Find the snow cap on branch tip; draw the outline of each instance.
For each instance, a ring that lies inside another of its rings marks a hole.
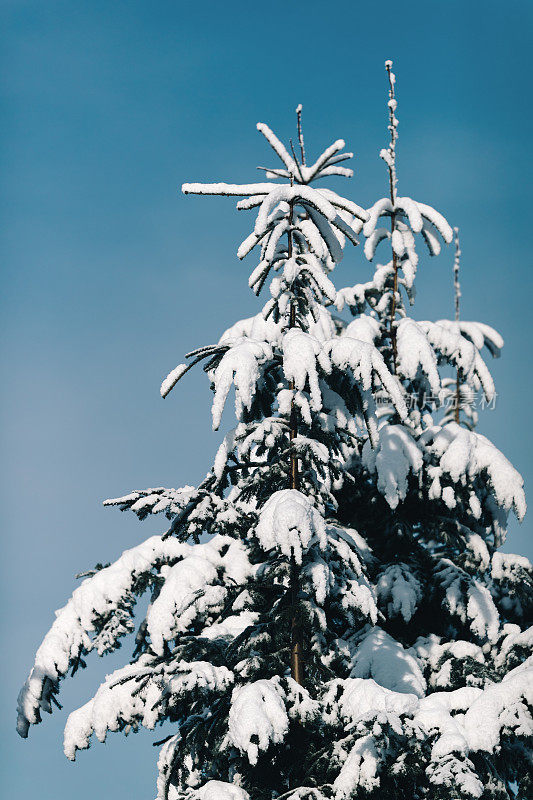
[[[393,65],[393,61],[391,60],[386,60],[385,63],[385,67],[388,69],[392,67]]]
[[[362,455],[363,463],[370,472],[376,473],[378,478],[377,487],[391,508],[395,509],[398,505],[407,495],[409,474],[417,475],[421,470],[423,463],[422,452],[407,428],[401,425],[392,425],[386,424],[380,430],[379,437],[379,446],[373,450],[369,441],[364,444]]]
[[[303,109],[302,104],[298,104],[298,106],[296,108],[296,113],[300,113],[302,110]]]
[[[235,385],[235,412],[239,419],[244,409],[250,410],[257,388],[257,384],[260,377],[260,367],[264,361],[272,358],[272,348],[268,342],[255,341],[244,336],[233,341],[216,368],[213,378],[215,389],[212,407],[213,429],[217,430],[220,423],[227,396],[232,385]]]
[[[320,513],[304,494],[295,489],[286,489],[274,493],[265,504],[261,511],[256,531],[257,536],[263,547],[267,550],[277,548],[287,557],[293,556],[297,564],[301,564],[303,553],[316,541],[322,549],[326,545],[326,529],[324,520]]]
[[[163,400],[167,396],[182,376],[188,371],[189,365],[181,363],[175,369],[171,371],[163,381],[160,388],[160,393]]]
[[[285,704],[285,695],[278,675],[273,678],[260,680],[235,688],[232,693],[228,722],[229,741],[239,750],[246,755],[251,765],[257,764],[260,751],[266,751],[272,743],[282,744],[289,728],[289,718]]]
[[[322,400],[319,383],[319,375],[317,371],[317,362],[325,372],[331,372],[331,367],[328,357],[323,351],[320,342],[311,334],[294,327],[283,336],[283,368],[285,376],[288,381],[293,381],[296,389],[303,391],[308,383],[310,392],[311,406],[316,412],[322,408]]]
[[[191,796],[191,800],[249,800],[249,794],[243,789],[235,784],[216,780],[211,780],[199,788],[194,790]]]

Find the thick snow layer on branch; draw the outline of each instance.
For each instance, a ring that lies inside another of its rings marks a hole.
[[[432,207],[418,201],[416,203],[418,210],[422,216],[438,230],[446,244],[450,244],[453,239],[453,230],[444,217]]]
[[[266,551],[276,547],[287,557],[294,556],[297,563],[301,563],[303,552],[309,549],[311,544],[318,543],[321,548],[325,547],[327,542],[325,522],[321,515],[305,495],[293,488],[276,492],[270,497],[262,509],[256,530],[256,534],[261,544]]]
[[[353,543],[349,544],[347,539],[339,535],[339,529],[327,527],[329,552],[323,555],[315,553],[307,562],[301,573],[306,592],[313,597],[318,605],[324,606],[328,597],[333,599],[345,612],[347,619],[353,622],[363,617],[375,624],[378,614],[373,592]]]
[[[380,242],[386,239],[391,239],[391,232],[386,228],[382,227],[380,228],[375,228],[371,234],[366,239],[364,246],[364,253],[367,260],[372,261],[375,255],[376,249]]]
[[[520,665],[520,669],[528,669],[533,667],[533,625],[522,632],[518,625],[507,624],[503,627],[506,634],[501,644],[500,650],[495,657],[495,665],[499,668],[505,667],[508,663],[509,658],[513,656],[514,649],[532,654],[529,658]]]
[[[294,284],[296,280],[300,279],[311,286],[314,295],[322,300],[333,302],[336,296],[335,287],[325,272],[323,263],[311,252],[286,260],[283,269],[283,276],[281,280],[273,279],[270,290],[273,297],[278,298],[284,295]]]
[[[342,335],[343,335],[374,345],[375,341],[380,337],[381,333],[379,322],[373,317],[362,314],[347,325]]]
[[[267,342],[272,345],[280,343],[282,338],[284,324],[282,319],[275,323],[271,316],[266,320],[261,312],[255,316],[238,321],[224,332],[220,338],[219,345],[231,344],[235,341],[245,337],[256,341]]]
[[[387,368],[380,352],[372,345],[345,335],[325,343],[324,348],[330,358],[332,363],[342,371],[351,370],[356,381],[361,384],[361,388],[366,391],[372,389],[372,381],[374,374],[380,381],[402,419],[407,418],[407,411],[400,384]]]
[[[313,336],[297,328],[293,328],[286,333],[283,339],[283,367],[285,376],[288,381],[293,381],[296,389],[303,391],[308,381],[311,398],[311,407],[316,411],[321,409],[322,401],[317,370],[317,363],[321,365],[323,369],[329,370],[329,361],[323,353],[320,342]]]
[[[511,671],[500,683],[489,683],[485,689],[467,686],[453,691],[433,692],[426,696],[422,688],[416,693],[388,689],[378,678],[353,678],[331,681],[326,687],[322,700],[325,721],[344,724],[350,731],[360,723],[370,724],[374,719],[380,726],[387,721],[395,731],[420,740],[432,738],[431,756],[426,770],[431,783],[459,789],[468,796],[481,797],[483,787],[468,756],[477,751],[492,753],[500,747],[501,735],[512,733],[517,736],[528,737],[533,733],[533,721],[530,710],[533,700],[533,669],[523,665]],[[452,647],[455,658],[478,656],[479,649],[467,642],[448,643],[441,646],[428,640],[418,648],[436,667],[442,658],[443,648]],[[352,770],[347,758],[337,778],[340,797],[365,785],[359,768],[360,763],[356,758]],[[357,745],[367,746],[368,735],[356,740]],[[382,758],[378,758],[371,776],[377,775]],[[372,729],[374,736],[381,729],[375,725]]]
[[[408,220],[411,228],[415,233],[421,233],[423,223],[418,203],[407,197],[397,197],[395,205],[395,213],[402,212],[404,213]]]
[[[164,714],[170,701],[174,702],[196,690],[204,693],[225,691],[233,682],[233,673],[224,666],[216,667],[206,661],[188,662],[155,663],[152,656],[144,655],[136,663],[127,665],[108,676],[95,695],[89,702],[69,715],[64,732],[64,754],[71,760],[75,760],[76,751],[88,748],[93,732],[100,742],[104,742],[108,731],[115,731],[124,725],[136,726],[140,724],[151,730]]]
[[[407,480],[410,473],[417,475],[422,467],[423,459],[421,450],[407,429],[401,425],[390,425],[384,424],[379,431],[379,444],[376,449],[372,449],[369,442],[365,442],[362,458],[364,464],[371,472],[377,472],[378,478],[378,488],[391,508],[396,508],[399,502],[405,499],[407,492],[408,484]]]
[[[361,618],[366,619],[373,624],[377,622],[378,612],[374,592],[358,563],[355,563],[355,555],[346,542],[338,542],[336,549],[344,568],[341,573],[342,577],[339,576],[339,570],[337,570],[337,582],[330,589],[331,594],[336,595],[341,607],[346,613],[348,618],[354,624],[360,624]],[[326,577],[324,573],[324,583]]]
[[[213,429],[218,429],[228,393],[233,383],[235,387],[235,408],[237,419],[241,417],[243,409],[250,409],[260,375],[260,365],[272,357],[272,349],[268,343],[243,337],[234,341],[219,363],[214,375],[215,394],[212,407],[213,423]]]
[[[323,152],[318,158],[313,165],[303,169],[307,171],[303,173],[305,179],[308,180],[313,176],[320,172],[323,173],[324,169],[330,160],[332,161],[337,153],[345,147],[345,141],[342,139],[338,139],[327,148]]]
[[[442,558],[439,563],[439,567],[435,577],[445,591],[444,603],[452,615],[456,615],[464,624],[468,624],[473,633],[482,641],[495,642],[498,638],[500,626],[499,614],[489,591],[486,587],[448,559]]]
[[[239,613],[225,617],[223,621],[214,623],[211,625],[206,625],[202,630],[202,638],[210,639],[221,638],[234,639],[249,627],[257,623],[259,617],[259,613],[245,610]]]
[[[316,313],[316,319],[310,317],[308,321],[309,329],[309,333],[322,343],[331,338],[336,334],[335,325],[330,312],[323,306],[319,306],[315,309]]]
[[[200,554],[189,556],[171,568],[165,575],[165,581],[160,593],[149,609],[147,615],[147,622],[153,649],[162,656],[164,649],[164,642],[173,639],[178,633],[186,631],[189,626],[197,617],[210,611],[221,610],[226,594],[225,586],[217,584],[217,567],[210,559]]]
[[[370,629],[358,642],[353,655],[353,663],[350,677],[373,678],[379,685],[396,692],[403,692],[421,697],[425,695],[426,683],[417,660],[396,641],[378,626]]]
[[[438,320],[436,324],[444,326],[449,330],[455,331],[471,341],[479,351],[486,346],[493,356],[498,357],[504,344],[504,341],[500,334],[493,328],[486,324],[478,322],[459,320]]]
[[[420,701],[420,707],[414,719],[415,725],[420,726],[426,734],[436,730],[441,734],[433,746],[432,759],[440,759],[453,752],[466,755],[470,751],[482,751],[493,752],[499,745],[502,732],[508,730],[520,736],[530,736],[533,732],[533,720],[527,706],[533,703],[533,670],[514,670],[500,683],[491,684],[483,690],[473,687],[467,687],[450,692],[434,693]]]
[[[330,222],[335,220],[337,212],[332,204],[318,191],[308,186],[284,184],[284,185],[273,186],[273,190],[266,196],[261,205],[256,220],[254,230],[257,236],[266,231],[269,215],[280,202],[299,204],[313,208],[323,217]]]
[[[424,736],[437,734],[431,753],[431,760],[426,771],[432,784],[448,786],[455,789],[459,787],[465,794],[478,798],[483,792],[483,787],[474,772],[472,763],[467,759],[469,749],[464,730],[452,713],[462,709],[475,697],[480,690],[470,688],[447,693],[436,693],[423,699],[414,720],[415,728],[421,731]]]
[[[57,690],[58,683],[78,657],[94,649],[101,654],[116,647],[118,638],[131,629],[127,624],[133,602],[132,592],[138,579],[149,574],[156,565],[167,564],[189,554],[194,547],[181,543],[172,538],[163,541],[161,537],[154,536],[135,548],[125,551],[117,561],[86,579],[75,591],[65,607],[56,612],[56,619],[37,652],[34,666],[19,695],[18,704],[18,731],[23,737],[27,736],[29,725],[39,723],[41,710],[51,712],[51,694]],[[106,635],[105,624],[99,634],[91,638],[103,618],[111,617],[122,606],[126,607],[121,626],[110,628]]]
[[[331,257],[332,262],[337,263],[342,259],[342,246],[341,242],[342,236],[333,230],[331,222],[322,214],[313,207],[309,206],[306,209],[310,220],[316,229],[316,236],[322,244],[322,250]]]
[[[493,554],[491,568],[491,575],[494,580],[502,581],[507,580],[514,584],[520,580],[520,573],[525,574],[533,572],[532,564],[527,557],[514,554],[504,553],[500,551]]]
[[[419,370],[426,376],[432,394],[437,395],[441,389],[435,353],[426,336],[424,331],[413,319],[404,318],[399,321],[397,328],[397,368],[399,373],[412,382],[416,378]]]
[[[267,342],[272,345],[281,346],[282,341],[285,334],[285,322],[281,319],[275,323],[271,315],[265,321],[264,314],[260,313],[255,316],[238,321],[224,332],[219,341],[220,345],[229,344],[243,337],[262,342]],[[315,310],[317,315],[317,321],[310,316],[306,321],[309,328],[309,333],[321,342],[334,337],[335,333],[335,327],[330,312],[324,306],[318,306]]]
[[[404,217],[408,222],[409,226],[414,233],[421,233],[425,219],[437,230],[447,244],[453,240],[453,231],[442,215],[431,207],[407,197],[397,197],[393,206],[389,198],[380,199],[368,210],[369,216],[363,229],[365,237],[370,237],[376,229],[377,222],[381,217],[390,216],[393,212],[396,217]]]
[[[463,724],[471,749],[493,752],[498,746],[502,729],[512,729],[515,734],[527,737],[533,735],[533,720],[530,709],[533,705],[533,668],[525,669],[519,667],[510,672],[501,682],[488,686],[469,707],[464,716]]]
[[[330,201],[334,206],[342,211],[346,211],[350,216],[354,218],[351,224],[357,234],[362,228],[362,222],[366,220],[368,216],[368,212],[364,209],[352,201],[348,200],[329,189],[321,188],[317,190]]]
[[[245,790],[234,784],[215,780],[211,780],[198,789],[192,791],[188,797],[188,800],[250,800],[249,794]]]
[[[333,784],[336,800],[353,797],[356,789],[360,787],[364,790],[370,791],[380,784],[377,776],[381,759],[375,743],[374,736],[366,735],[357,740],[350,752]]]
[[[158,767],[157,788],[157,800],[170,800],[171,796],[169,792],[171,786],[170,782],[172,774],[172,770],[176,750],[179,746],[181,738],[179,733],[170,737],[163,745],[160,752],[157,767]],[[177,794],[174,794],[171,800],[175,800]]]
[[[439,233],[447,244],[453,240],[453,231],[443,216],[429,206],[406,197],[396,197],[394,205],[389,198],[380,198],[368,211],[368,218],[363,227],[363,232],[366,238],[364,251],[368,260],[373,260],[377,246],[386,239],[391,241],[393,251],[399,260],[399,265],[404,274],[406,287],[411,287],[414,280],[418,259],[415,249],[415,241],[414,234],[422,234],[431,256],[440,253]],[[393,217],[394,224],[392,232],[384,227],[377,227],[379,221],[384,217]],[[387,157],[388,151],[382,151],[381,155],[389,163]]]
[[[410,736],[414,733],[418,739],[433,738],[431,757],[426,769],[431,783],[460,789],[468,796],[481,797],[483,787],[468,756],[477,751],[492,753],[499,747],[502,734],[511,732],[516,736],[527,737],[533,733],[533,721],[530,710],[533,700],[533,669],[516,668],[500,683],[489,684],[484,690],[474,687],[466,687],[452,691],[436,692],[420,698],[413,694],[387,690],[371,679],[334,680],[330,683],[323,698],[326,719],[334,720],[336,714],[346,723],[369,722],[375,718],[382,723],[387,719],[394,729]],[[343,767],[337,779],[339,788],[351,792],[359,785],[364,785],[361,775],[356,768],[352,773]],[[366,744],[368,737],[363,737],[356,742]]]
[[[285,704],[285,695],[278,676],[268,680],[264,679],[235,688],[233,691],[229,716],[228,742],[247,755],[248,759],[252,765],[257,763],[259,752],[267,750],[271,743],[282,743],[289,728],[289,718]]]
[[[381,714],[407,715],[412,716],[417,710],[419,706],[419,699],[416,694],[390,690],[381,685],[371,678],[349,678],[344,680],[335,680],[330,683],[324,696],[323,701],[326,707],[335,707],[341,719],[345,722],[353,722],[370,719]]]
[[[180,632],[185,632],[196,619],[222,610],[227,593],[227,578],[240,585],[254,573],[244,543],[237,539],[218,535],[207,543],[193,546],[190,554],[173,566],[165,568],[164,576],[165,580],[160,592],[149,608],[146,619],[153,650],[160,655],[164,653],[164,643],[171,640]],[[224,578],[219,578],[219,570],[223,570]]]
[[[487,639],[490,641],[495,641],[498,635],[500,624],[498,612],[491,595],[490,591],[478,581],[474,581],[470,588],[466,614],[471,621],[470,626],[472,631],[479,636],[481,640]]]
[[[118,638],[132,629],[129,620],[134,602],[133,593],[137,581],[157,569],[165,580],[158,596],[149,608],[146,621],[154,652],[162,654],[164,644],[198,617],[220,608],[226,595],[225,581],[218,578],[218,569],[228,578],[240,583],[245,581],[253,572],[243,543],[230,537],[216,536],[207,544],[193,545],[181,543],[174,538],[163,540],[157,536],[126,552],[114,563],[84,581],[75,591],[69,603],[57,613],[57,618],[37,652],[35,664],[18,698],[18,731],[25,738],[29,725],[40,721],[40,710],[51,711],[51,694],[56,691],[59,681],[80,656],[95,648],[101,654],[117,646]]]
[[[413,648],[417,654],[418,658],[422,660],[429,670],[428,680],[431,687],[436,688],[449,689],[450,685],[452,667],[454,662],[468,659],[481,664],[485,664],[485,656],[480,646],[464,640],[458,640],[447,642],[432,634],[428,637],[420,637],[416,642]]]
[[[498,506],[506,511],[514,510],[519,521],[525,516],[526,506],[522,477],[500,451],[485,437],[478,433],[466,430],[453,421],[443,427],[435,426],[423,433],[420,439],[421,444],[435,455],[443,472],[447,474],[454,483],[464,483],[467,479],[472,480],[478,476],[487,476],[489,487]]]
[[[460,370],[467,384],[472,384],[476,390],[481,386],[488,402],[494,398],[495,391],[494,382],[491,375],[476,346],[467,338],[463,336],[454,322],[442,320],[438,323],[423,321],[417,323],[423,329],[431,345],[440,357]]]
[[[393,207],[389,198],[382,198],[375,203],[371,208],[367,210],[368,217],[363,227],[364,236],[368,238],[374,233],[377,223],[381,216],[389,216],[393,210]]]
[[[232,453],[235,443],[235,439],[236,429],[232,429],[227,433],[219,447],[216,454],[213,465],[213,471],[215,476],[218,480],[222,479],[227,463],[229,455]]]

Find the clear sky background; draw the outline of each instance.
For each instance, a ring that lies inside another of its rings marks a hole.
[[[92,697],[103,675],[128,659],[129,641],[116,658],[88,660],[90,668],[63,686],[64,711],[57,712],[23,742],[14,733],[15,700],[41,638],[75,586],[74,574],[115,557],[164,526],[164,519],[146,522],[102,508],[101,500],[141,487],[195,483],[209,466],[220,436],[210,431],[210,392],[202,372],[190,375],[163,403],[159,395],[160,381],[193,347],[213,342],[235,320],[256,313],[260,306],[247,287],[248,267],[237,262],[236,250],[253,220],[227,199],[182,197],[177,188],[187,180],[256,181],[255,165],[274,162],[270,150],[254,128],[257,120],[269,123],[285,140],[294,133],[296,103],[303,103],[306,141],[310,156],[341,136],[356,153],[356,175],[342,190],[360,205],[369,205],[386,192],[386,172],[377,152],[387,143],[385,58],[394,58],[399,93],[399,191],[434,206],[461,228],[463,317],[493,324],[505,337],[504,355],[493,367],[499,393],[496,410],[484,412],[479,426],[515,464],[531,487],[531,134],[532,3],[528,0],[359,3],[355,0],[335,2],[149,2],[114,0],[4,0],[2,7],[2,267],[3,464],[1,481],[3,526],[0,780],[6,797],[28,800],[88,799],[147,800],[155,795],[155,741],[166,734],[160,730],[126,739],[115,733],[70,764],[60,750],[66,714]],[[436,319],[452,315],[452,249],[420,264],[415,317]],[[334,277],[338,286],[365,280],[372,270],[356,250],[344,259]],[[533,555],[529,517],[520,528],[514,523],[505,550]]]

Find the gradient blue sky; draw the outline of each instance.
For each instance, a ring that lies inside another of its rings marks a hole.
[[[234,255],[252,220],[236,212],[230,200],[182,197],[177,188],[184,180],[255,180],[255,166],[273,160],[254,123],[265,120],[285,138],[294,133],[294,106],[303,102],[307,146],[311,154],[342,135],[357,155],[356,176],[342,191],[365,206],[386,192],[385,171],[377,152],[386,142],[384,59],[393,58],[398,78],[400,191],[435,206],[463,231],[463,316],[497,326],[506,340],[503,358],[493,366],[499,394],[496,410],[484,413],[480,427],[509,456],[531,485],[531,245],[527,228],[530,190],[532,4],[528,0],[394,3],[320,2],[130,2],[3,0],[2,199],[2,337],[4,458],[1,484],[3,525],[1,778],[6,798],[51,800],[102,798],[145,800],[154,796],[156,751],[149,745],[165,732],[124,738],[114,734],[70,765],[60,750],[65,713],[87,701],[103,676],[127,657],[130,645],[108,662],[90,659],[91,668],[64,685],[64,709],[32,731],[26,743],[14,735],[14,700],[42,636],[75,586],[74,573],[111,559],[162,526],[101,508],[101,500],[139,487],[195,483],[208,466],[219,438],[210,431],[209,391],[201,372],[192,376],[163,403],[158,392],[161,379],[194,346],[210,343],[233,321],[256,312],[259,305],[247,288],[247,270]],[[420,264],[416,317],[438,318],[452,314],[451,253]],[[370,273],[359,253],[353,253],[338,267],[337,285],[352,284]],[[521,528],[513,524],[506,549],[533,554],[528,517]]]

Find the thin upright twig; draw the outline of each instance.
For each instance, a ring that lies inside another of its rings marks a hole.
[[[292,140],[292,137],[289,141],[294,160],[299,174],[302,185],[305,182],[303,176],[301,169],[300,164],[296,155]]]
[[[455,314],[455,320],[458,324],[460,317],[460,300],[461,294],[459,278],[460,261],[461,253],[459,237],[459,229],[456,227],[454,228],[455,240],[454,275],[454,292]],[[456,423],[460,425],[460,374],[459,367],[457,367],[456,374],[456,384],[455,401],[454,418]]]
[[[392,208],[391,217],[391,236],[394,232],[396,219],[395,214],[395,208],[397,193],[396,150],[398,120],[395,115],[397,104],[395,97],[395,75],[391,70],[393,62],[388,59],[385,64],[389,82],[389,99],[388,103],[389,113],[389,122],[388,129],[390,133],[390,140],[386,161],[389,173],[389,189]],[[392,258],[394,274],[393,279],[393,294],[389,325],[389,332],[392,348],[393,373],[396,373],[397,365],[397,341],[395,323],[396,312],[397,308],[398,276],[399,265],[397,255],[393,246],[392,251]]]
[[[301,116],[302,114],[302,106],[303,105],[299,104],[296,109],[297,117],[297,124],[298,136],[301,154],[301,161],[303,166],[307,165],[306,164],[306,160],[303,133]]]

